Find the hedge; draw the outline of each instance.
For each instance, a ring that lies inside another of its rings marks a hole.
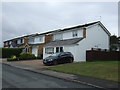
[[[10,58],[10,57],[15,55],[15,56],[19,57],[19,56],[22,51],[22,49],[18,48],[2,48],[2,58]]]

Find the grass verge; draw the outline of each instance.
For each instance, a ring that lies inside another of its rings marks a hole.
[[[120,82],[120,79],[118,77],[118,72],[120,72],[120,70],[118,68],[118,63],[120,63],[120,61],[99,61],[95,62],[81,62],[66,64],[59,65],[50,67],[47,69],[59,72],[67,73],[72,74],[86,76],[96,78],[107,80],[113,81],[116,82]]]

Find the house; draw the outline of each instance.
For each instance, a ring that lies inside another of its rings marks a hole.
[[[5,41],[4,44],[4,48],[21,48],[23,53],[31,53],[35,55],[35,56],[39,56],[43,55],[43,46],[47,43],[52,41],[52,35],[47,33],[50,33],[48,32],[46,33],[38,34],[33,34],[20,37]]]
[[[88,23],[90,24],[81,25],[73,27],[63,29],[54,31],[53,33],[52,31],[53,37],[53,41],[50,42],[45,45],[43,49],[43,58],[45,58],[50,55],[54,53],[61,52],[70,52],[74,55],[74,59],[76,62],[85,61],[86,61],[86,50],[91,50],[91,48],[98,48],[105,49],[109,49],[109,45],[110,33],[100,21],[96,21],[98,22]]]
[[[22,37],[18,38],[17,38],[5,41],[4,44],[4,48],[17,48],[22,45],[24,44],[24,38]]]
[[[86,50],[91,50],[91,48],[98,48],[105,49],[109,49],[110,35],[110,33],[100,21],[98,21],[96,22],[90,23],[82,25],[80,25],[68,28],[60,29],[47,32],[38,34],[33,34],[20,37],[5,41],[4,43],[4,47],[7,48],[22,48],[24,53],[31,53],[36,55],[34,56],[39,56],[43,55],[43,59],[48,56],[54,53],[61,52],[71,52],[74,56],[74,60],[77,61],[86,61]]]
[[[39,34],[31,37],[29,37],[29,41],[28,42],[25,46],[25,48],[28,48],[28,52],[34,54],[36,56],[42,56],[43,54],[43,46],[49,42],[53,41],[52,40],[52,35],[50,34]]]

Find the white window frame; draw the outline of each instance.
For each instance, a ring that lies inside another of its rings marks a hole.
[[[54,47],[48,47],[46,48],[45,49],[45,53],[48,54],[53,54],[54,52]]]
[[[78,31],[73,31],[72,34],[73,37],[77,37],[78,35]]]
[[[61,33],[57,34],[54,35],[54,40],[63,40],[63,34]]]
[[[29,39],[30,44],[31,43],[34,43],[35,39],[35,37],[34,39],[33,37]]]
[[[39,42],[43,42],[43,37],[39,37]]]
[[[58,47],[56,47],[56,53],[57,53],[62,52],[64,52],[59,50],[61,49],[60,48],[62,48],[63,51],[63,49],[63,47]],[[58,48],[58,52],[57,52],[57,48]]]
[[[5,45],[8,45],[8,42],[6,42]]]
[[[8,43],[11,44],[13,42],[11,41]]]

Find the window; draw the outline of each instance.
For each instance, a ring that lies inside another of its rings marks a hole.
[[[21,38],[20,43],[23,43],[23,39],[22,40]]]
[[[11,44],[13,42],[11,41],[8,43]]]
[[[30,38],[30,42],[34,42],[34,38]]]
[[[16,45],[18,42],[16,39],[15,41]]]
[[[63,52],[63,47],[60,47],[60,52]]]
[[[59,52],[59,47],[56,47],[56,53]]]
[[[63,47],[56,47],[56,53],[61,52],[63,52]]]
[[[57,34],[55,35],[54,36],[54,40],[62,40],[63,38],[62,39],[62,34]]]
[[[5,45],[8,45],[8,42],[6,42]]]
[[[28,53],[29,52],[29,48],[25,48],[25,53]]]
[[[42,37],[39,37],[39,41],[42,42],[43,41]]]
[[[77,37],[78,33],[77,35],[77,31],[73,31],[72,35],[73,33],[73,37]]]
[[[54,52],[54,48],[45,48],[45,53],[48,54],[53,54]]]

